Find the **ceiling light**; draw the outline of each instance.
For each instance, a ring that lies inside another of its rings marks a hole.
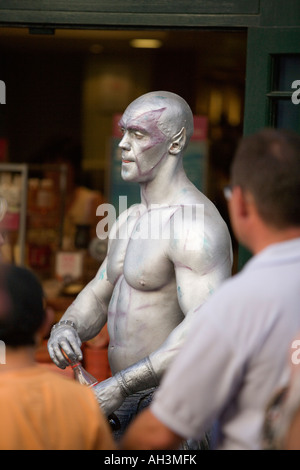
[[[162,46],[162,41],[161,41],[157,39],[134,39],[130,41],[130,45],[133,47],[138,48],[158,48]]]

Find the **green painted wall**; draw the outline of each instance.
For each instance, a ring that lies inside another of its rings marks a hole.
[[[207,27],[212,26],[222,27],[226,26],[235,27],[264,26],[276,25],[277,26],[299,26],[300,14],[299,0],[162,0],[105,0],[84,1],[80,0],[44,0],[40,1],[20,0],[0,0],[0,25],[40,26],[44,28],[50,26],[71,27],[114,27],[127,26],[139,28],[144,27]]]

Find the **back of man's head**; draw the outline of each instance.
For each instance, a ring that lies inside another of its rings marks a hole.
[[[300,136],[294,132],[285,130],[273,129],[263,129],[257,133],[243,138],[236,152],[231,171],[231,181],[233,186],[240,186],[243,191],[247,191],[252,194],[260,217],[268,224],[280,229],[290,227],[300,226]]]
[[[0,339],[4,342],[6,346],[15,347],[30,346],[35,344],[35,338],[45,319],[45,311],[43,305],[43,293],[41,285],[33,273],[25,268],[9,265],[1,265],[0,272],[0,287],[7,301],[6,308],[0,310]]]

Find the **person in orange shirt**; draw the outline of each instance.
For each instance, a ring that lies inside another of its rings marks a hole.
[[[115,446],[108,423],[101,411],[92,390],[68,378],[47,369],[35,362],[35,351],[40,338],[43,337],[43,326],[46,321],[46,313],[43,304],[43,293],[40,283],[33,273],[26,268],[2,264],[0,270],[0,345],[1,349],[0,366],[0,414],[1,418],[0,437],[0,450],[114,450]]]

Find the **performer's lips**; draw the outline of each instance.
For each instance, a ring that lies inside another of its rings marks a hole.
[[[122,163],[131,163],[134,161],[132,160],[122,159]]]

